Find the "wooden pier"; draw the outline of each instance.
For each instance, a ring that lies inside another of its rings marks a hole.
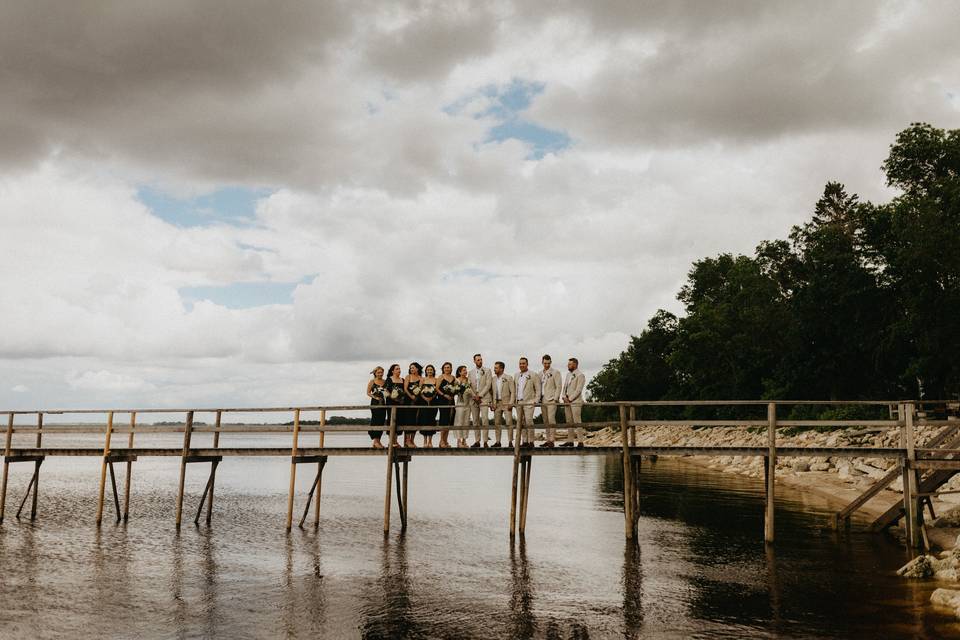
[[[41,465],[48,456],[98,457],[102,460],[94,524],[101,526],[106,503],[108,475],[116,522],[129,520],[133,463],[144,457],[180,457],[179,480],[174,518],[177,529],[182,523],[186,474],[191,464],[209,465],[209,473],[193,522],[198,525],[205,509],[207,526],[212,522],[217,467],[226,458],[290,456],[290,477],[285,526],[290,531],[296,511],[296,476],[300,465],[317,466],[298,524],[302,529],[313,505],[313,527],[319,526],[323,473],[329,457],[378,456],[386,459],[383,531],[389,534],[394,502],[398,510],[401,530],[407,529],[408,469],[413,459],[443,456],[512,457],[509,514],[509,536],[525,536],[534,458],[549,456],[621,456],[623,467],[625,536],[634,539],[641,497],[639,474],[641,459],[652,456],[753,456],[764,458],[764,541],[773,544],[777,457],[814,456],[886,458],[892,462],[889,473],[834,517],[834,527],[849,523],[850,515],[897,478],[903,480],[903,499],[873,524],[875,529],[887,528],[902,519],[909,546],[922,547],[925,539],[923,508],[932,492],[960,470],[960,423],[948,420],[924,420],[923,425],[943,428],[924,448],[916,447],[917,401],[820,402],[816,401],[650,401],[640,402],[589,403],[585,406],[601,407],[618,419],[564,425],[524,424],[524,411],[518,411],[512,448],[403,448],[397,446],[397,407],[392,408],[388,429],[390,446],[383,448],[325,446],[326,433],[363,433],[370,428],[364,425],[327,425],[330,412],[341,414],[369,412],[370,405],[238,408],[59,410],[5,411],[7,418],[0,497],[0,525],[4,522],[10,464],[33,464],[33,473],[15,515],[19,520],[29,498],[31,521],[37,518]],[[766,432],[766,446],[711,446],[637,445],[637,427],[675,425],[706,427],[749,426]],[[777,430],[783,428],[817,429],[827,427],[863,427],[900,429],[900,447],[778,447]],[[541,431],[548,426],[594,430],[609,426],[620,431],[618,446],[588,446],[581,448],[542,448],[524,440],[527,430]],[[799,405],[881,405],[891,407],[889,419],[853,420],[791,420],[778,418],[778,407],[795,407]],[[646,420],[636,418],[637,412],[649,407],[747,408],[766,412],[766,419]],[[291,445],[282,447],[221,447],[221,435],[271,435],[291,433]],[[102,434],[103,446],[61,448],[44,446],[43,434]],[[224,415],[261,414],[292,414],[292,424],[224,425]],[[134,435],[183,433],[182,447],[135,447]],[[44,416],[82,415],[104,414],[106,424],[60,425],[44,421]],[[183,424],[137,424],[145,414],[184,414]],[[191,437],[197,433],[213,433],[212,447],[193,447]],[[114,463],[125,463],[122,508]],[[16,434],[35,435],[34,446],[12,446]],[[213,424],[194,424],[197,414],[214,416]],[[320,417],[316,424],[301,424],[306,414]],[[127,435],[125,447],[115,447],[115,436]],[[31,417],[31,424],[16,423],[18,418]]]

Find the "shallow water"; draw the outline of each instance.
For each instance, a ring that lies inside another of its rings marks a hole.
[[[94,525],[99,459],[50,459],[42,467],[38,521],[13,519],[33,465],[13,465],[7,515],[0,537],[0,637],[99,636],[103,637],[550,638],[662,637],[707,638],[776,637],[820,638],[960,637],[960,626],[927,603],[934,583],[911,583],[893,574],[909,557],[896,541],[884,536],[855,533],[838,538],[822,529],[829,509],[821,499],[778,490],[777,544],[767,549],[762,542],[762,488],[758,481],[713,472],[663,458],[643,467],[639,544],[624,542],[620,459],[551,457],[534,459],[526,542],[511,547],[507,529],[512,462],[506,458],[418,458],[410,464],[410,523],[404,536],[395,510],[392,534],[382,535],[383,458],[331,458],[324,473],[321,527],[284,533],[289,463],[277,458],[227,459],[219,466],[213,527],[191,524],[209,465],[190,464],[183,530],[175,532],[173,518],[178,459],[144,459],[134,464],[130,522],[115,526],[108,496],[106,524],[98,531]],[[296,511],[299,515],[316,467],[300,465]],[[244,436],[230,436],[229,445],[245,445]],[[329,444],[360,442],[344,435]]]

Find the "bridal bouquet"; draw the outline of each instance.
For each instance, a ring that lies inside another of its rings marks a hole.
[[[385,397],[385,391],[384,387],[380,385],[374,384],[371,389],[371,393],[374,400],[383,401]]]
[[[424,385],[421,390],[421,394],[423,398],[429,400],[433,398],[436,394],[436,387],[433,385]]]
[[[393,400],[397,400],[400,396],[400,392],[399,388],[395,387],[390,391],[390,395],[389,397]]]
[[[421,387],[418,383],[409,386],[410,393],[412,393],[412,395],[416,396],[420,395],[421,391]]]

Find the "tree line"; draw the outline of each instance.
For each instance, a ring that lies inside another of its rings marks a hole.
[[[943,130],[917,122],[897,135],[881,168],[897,195],[887,203],[865,202],[838,182],[828,182],[808,221],[791,229],[788,238],[760,242],[752,256],[727,253],[695,261],[677,297],[684,308],[681,316],[659,309],[619,356],[609,361],[587,386],[593,400],[699,400],[746,399],[827,400],[918,398],[952,399],[960,394],[960,130]]]

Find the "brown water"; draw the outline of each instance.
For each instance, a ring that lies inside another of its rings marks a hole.
[[[278,458],[226,459],[219,468],[213,527],[193,527],[192,520],[208,465],[190,465],[184,527],[178,535],[172,523],[179,462],[175,459],[144,459],[134,464],[131,520],[125,525],[93,526],[99,459],[47,459],[41,478],[39,519],[34,523],[12,519],[33,465],[13,465],[8,513],[0,534],[0,638],[125,637],[524,638],[960,637],[960,626],[927,603],[935,584],[907,582],[893,573],[908,558],[903,548],[885,536],[855,534],[837,538],[822,529],[828,509],[822,501],[782,492],[778,501],[777,544],[771,550],[762,544],[762,495],[759,481],[719,474],[665,459],[643,467],[639,544],[624,542],[620,459],[555,457],[534,459],[526,543],[511,546],[507,532],[511,468],[510,459],[472,458],[415,459],[410,465],[410,522],[407,534],[382,535],[383,458],[331,458],[324,473],[321,529],[283,531],[289,464]],[[312,466],[300,466],[298,513],[312,477]],[[356,441],[343,436],[332,443]]]

